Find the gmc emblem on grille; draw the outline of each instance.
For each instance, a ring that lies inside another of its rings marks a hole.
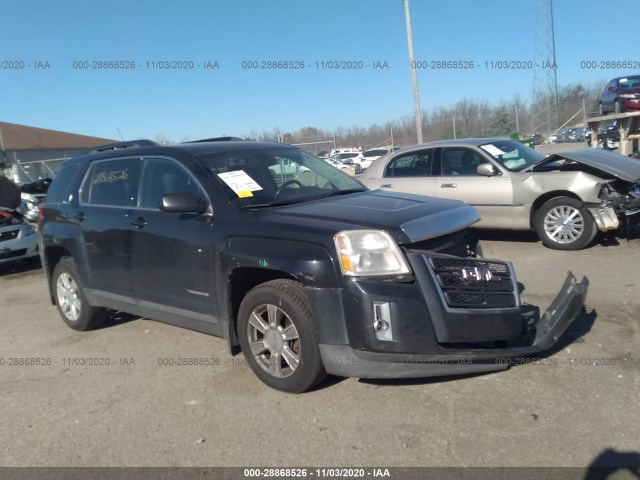
[[[493,275],[489,268],[478,268],[464,267],[462,270],[462,274],[463,278],[468,279],[472,279],[478,281],[490,281],[494,279]]]

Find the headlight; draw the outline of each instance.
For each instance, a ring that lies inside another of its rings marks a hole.
[[[403,255],[395,241],[385,232],[377,230],[352,230],[338,232],[334,237],[334,239],[343,275],[356,276],[384,276],[409,274],[411,271]]]

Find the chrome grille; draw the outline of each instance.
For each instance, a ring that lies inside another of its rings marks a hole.
[[[509,308],[518,306],[517,284],[509,263],[499,261],[469,258],[438,256],[426,256],[428,266],[435,279],[444,300],[450,308]]]

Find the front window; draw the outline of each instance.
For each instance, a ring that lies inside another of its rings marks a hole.
[[[504,167],[511,171],[521,171],[538,162],[544,159],[544,155],[520,143],[508,140],[498,141],[479,146]]]
[[[300,150],[292,148],[261,148],[206,154],[195,157],[200,163],[213,177],[230,198],[244,207],[264,207],[303,202],[326,197],[363,191],[367,188],[351,177],[329,164]]]

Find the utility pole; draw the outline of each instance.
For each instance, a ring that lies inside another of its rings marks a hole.
[[[560,112],[557,79],[557,73],[553,11],[553,0],[536,0],[535,52],[534,81],[532,113],[534,128],[546,133],[554,132],[560,125]]]
[[[405,11],[407,33],[409,56],[413,86],[415,117],[417,136],[418,144],[423,143],[422,122],[419,97],[414,55],[409,6],[409,0],[403,0]]]

